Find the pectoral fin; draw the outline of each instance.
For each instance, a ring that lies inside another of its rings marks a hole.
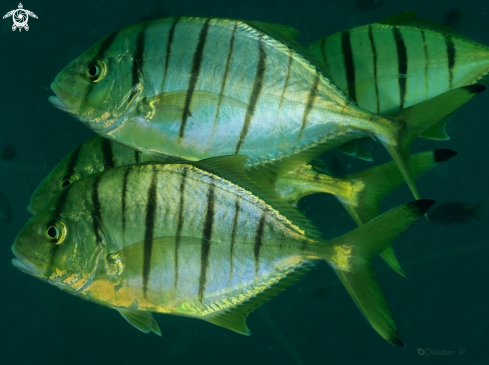
[[[187,91],[179,91],[175,92],[168,92],[159,94],[151,97],[143,98],[139,103],[138,108],[138,112],[147,119],[165,122],[182,119],[184,113],[188,113],[187,117],[193,117],[192,112],[212,104],[218,104],[225,105],[246,110],[247,104],[239,100],[216,93],[204,91],[194,91],[191,97],[191,101],[188,109],[184,108],[187,101]]]
[[[150,312],[130,309],[124,308],[115,308],[132,326],[145,333],[153,332],[161,337],[161,331],[158,324]]]

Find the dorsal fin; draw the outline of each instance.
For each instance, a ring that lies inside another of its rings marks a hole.
[[[461,33],[453,29],[437,23],[427,20],[421,19],[416,17],[416,11],[408,11],[391,16],[384,19],[376,23],[383,24],[397,26],[410,26],[442,33],[477,45],[486,47],[473,40]]]
[[[300,31],[292,27],[284,25],[273,23],[264,22],[256,21],[246,21],[247,24],[271,36],[280,40],[286,40],[289,42],[297,43],[295,39],[300,32]]]
[[[292,27],[279,24],[255,21],[245,21],[244,23],[264,33],[288,46],[290,51],[292,49],[299,54],[307,59],[317,70],[321,71],[322,74],[330,79],[329,73],[324,64],[315,54],[311,52],[305,47],[298,42],[295,38],[300,32],[296,29]]]
[[[300,267],[290,274],[286,276],[262,292],[254,296],[248,300],[237,306],[232,308],[216,312],[202,317],[203,320],[234,331],[244,335],[250,335],[250,332],[246,324],[246,316],[254,310],[288,287],[300,278],[310,270],[312,266],[311,263]]]
[[[216,157],[190,163],[189,164],[223,178],[249,191],[264,201],[306,232],[308,237],[313,238],[320,238],[321,234],[308,219],[293,207],[284,201],[271,189],[263,185],[252,180],[244,168],[244,163],[247,156],[233,155],[228,156]]]

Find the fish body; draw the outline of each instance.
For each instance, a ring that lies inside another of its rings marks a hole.
[[[447,27],[415,17],[414,12],[406,12],[385,19],[376,23],[346,30],[326,37],[312,44],[308,48],[325,66],[332,81],[363,108],[375,113],[391,113],[427,100],[455,88],[476,83],[484,83],[489,69],[489,48]]]
[[[334,145],[381,130],[386,121],[374,116],[375,121],[369,121],[370,115],[357,108],[354,103],[325,78],[320,70],[293,48],[245,22],[221,19],[197,18],[169,18],[137,24],[110,35],[90,49],[61,72],[52,85],[59,101],[57,106],[65,106],[96,132],[138,150],[163,153],[193,160],[225,155],[240,154],[248,156],[247,165],[254,165],[277,160],[293,155],[328,139]],[[93,84],[76,74],[100,59],[100,72],[106,69],[105,77]]]
[[[447,99],[441,98],[418,113],[414,111],[388,119],[361,109],[325,76],[321,66],[292,39],[298,32],[288,27],[263,23],[211,18],[170,18],[136,24],[114,33],[100,41],[60,72],[51,86],[56,95],[49,98],[55,106],[74,115],[97,133],[145,153],[170,155],[193,161],[211,157],[237,154],[247,156],[246,166],[270,165],[281,166],[282,172],[290,171],[327,150],[354,139],[373,136],[383,143],[400,168],[415,197],[419,197],[408,163],[409,146],[420,132],[452,112],[483,89],[479,88],[460,90]]]
[[[461,223],[467,223],[472,222],[476,220],[481,220],[480,210],[482,209],[484,203],[474,204],[463,202],[450,202],[448,203],[440,204],[430,213],[429,217],[431,221],[435,224],[446,225]]]
[[[340,177],[334,177],[322,172],[310,164],[305,164],[285,174],[277,179],[273,188],[276,194],[285,201],[295,206],[302,197],[317,193],[325,193],[334,195],[346,209],[358,225],[368,222],[380,214],[379,201],[386,195],[404,183],[403,176],[393,162],[358,173]],[[144,156],[139,152],[107,139],[98,136],[94,136],[76,148],[65,157],[40,184],[33,194],[28,207],[28,211],[35,215],[57,192],[75,181],[114,167],[139,163]],[[410,162],[411,168],[416,178],[454,156],[456,152],[449,150],[435,150],[435,151],[416,154],[411,157]],[[379,255],[400,275],[405,276],[390,246]],[[245,169],[251,178],[260,178],[253,169]]]
[[[170,164],[146,163],[114,168],[75,182],[59,192],[22,230],[11,249],[16,257],[12,262],[14,266],[78,296],[116,309],[135,326],[146,332],[159,330],[149,312],[169,313],[199,318],[244,334],[249,333],[244,321],[247,314],[300,276],[308,265],[317,260],[326,260],[338,274],[361,310],[379,333],[392,344],[402,345],[387,305],[370,265],[365,264],[422,215],[433,202],[424,200],[402,206],[359,228],[351,234],[326,242],[304,216],[244,175],[241,157],[234,156],[193,163]],[[147,318],[146,327],[133,318]],[[221,171],[225,178],[207,170]],[[390,227],[379,235],[379,227]]]

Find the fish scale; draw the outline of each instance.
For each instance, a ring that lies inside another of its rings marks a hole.
[[[387,18],[376,23],[354,28],[331,35],[311,44],[308,48],[325,66],[331,79],[363,108],[376,113],[391,113],[427,100],[452,89],[482,81],[489,71],[489,52],[488,48],[449,28],[415,17],[414,12],[406,12]]]
[[[230,156],[189,163],[166,164],[153,162],[116,167],[74,182],[60,191],[26,225],[15,241],[12,250],[16,257],[11,263],[21,270],[45,280],[79,297],[117,309],[131,324],[145,332],[161,333],[150,312],[176,314],[202,319],[243,334],[250,334],[245,321],[247,314],[303,275],[314,261],[325,260],[335,270],[359,308],[379,334],[393,345],[403,346],[386,301],[374,275],[370,260],[388,247],[393,240],[419,218],[434,202],[422,200],[399,207],[336,239],[324,241],[315,227],[301,214],[274,194],[251,180],[244,173],[242,156]]]
[[[259,168],[266,173],[272,169],[276,178],[328,150],[351,140],[366,137],[375,137],[385,146],[398,165],[415,197],[420,198],[408,162],[410,144],[420,132],[449,115],[484,88],[476,86],[468,89],[458,89],[429,103],[429,107],[421,106],[419,114],[412,110],[388,119],[361,109],[324,75],[322,66],[293,40],[296,31],[286,27],[270,24],[222,19],[180,17],[145,22],[117,31],[98,43],[62,70],[51,86],[56,95],[49,99],[54,105],[74,115],[99,134],[149,155],[169,155],[193,161],[211,157],[239,154],[247,156],[246,166]]]

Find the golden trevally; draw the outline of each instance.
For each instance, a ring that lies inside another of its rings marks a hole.
[[[320,65],[292,39],[296,31],[288,27],[265,23],[197,17],[177,17],[139,23],[113,33],[100,41],[64,68],[57,76],[51,86],[56,95],[49,98],[55,106],[74,115],[99,134],[146,153],[171,155],[190,160],[236,154],[248,156],[247,166],[273,166],[279,175],[301,165],[326,150],[357,138],[374,137],[382,142],[399,166],[415,197],[419,197],[408,163],[410,145],[419,133],[452,113],[475,95],[486,89],[482,85],[458,89],[411,109],[401,111],[398,115],[388,118],[367,112],[359,107],[325,76]]]
[[[302,197],[317,193],[326,193],[333,194],[342,204],[358,225],[368,222],[380,214],[379,202],[386,195],[404,183],[402,175],[393,162],[390,162],[361,172],[341,177],[333,177],[308,164],[302,166],[280,177],[274,187],[275,193],[287,202],[295,206]],[[141,153],[99,136],[94,136],[70,152],[50,173],[40,184],[32,196],[27,210],[34,215],[60,190],[73,182],[113,167],[137,163],[141,161]],[[411,168],[416,178],[457,154],[453,150],[441,149],[430,152],[425,152],[412,155],[410,161]],[[404,275],[391,247],[379,255],[400,275]]]
[[[181,164],[144,163],[113,168],[77,181],[60,191],[23,228],[12,247],[15,257],[11,263],[19,269],[80,297],[118,310],[131,324],[145,332],[161,333],[150,312],[174,314],[199,318],[244,334],[250,334],[245,322],[246,315],[302,275],[313,262],[320,260],[328,262],[343,283],[360,310],[378,333],[393,345],[402,346],[396,326],[374,273],[371,260],[422,215],[434,202],[429,200],[419,200],[394,209],[340,237],[325,242],[305,217],[270,191],[265,190],[245,176],[243,169],[244,158],[239,155]]]
[[[489,48],[456,31],[433,22],[417,18],[414,12],[407,12],[392,16],[375,23],[346,30],[321,39],[307,47],[324,65],[332,81],[338,86],[363,108],[375,113],[391,113],[427,100],[455,88],[476,83],[485,83],[489,69]],[[436,129],[426,131],[421,137],[440,139],[448,139],[443,126],[442,124]]]

